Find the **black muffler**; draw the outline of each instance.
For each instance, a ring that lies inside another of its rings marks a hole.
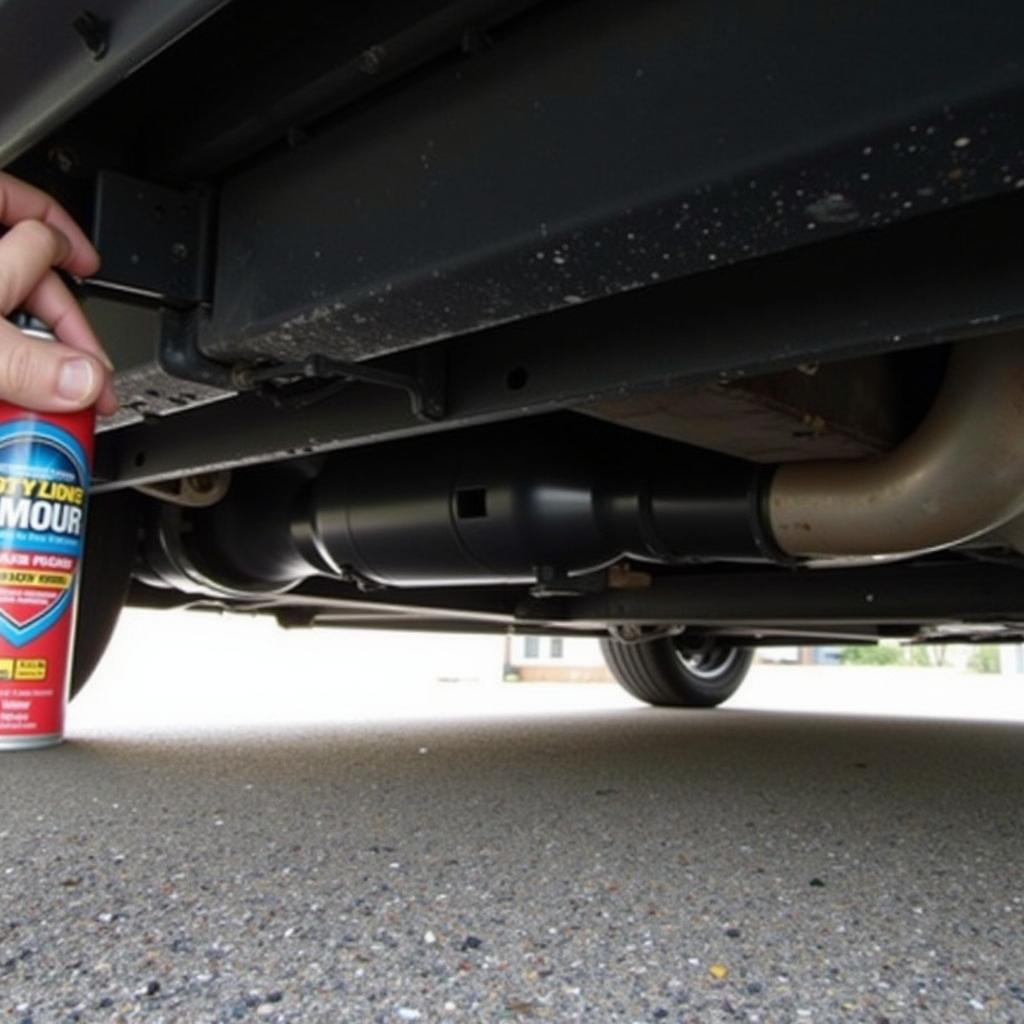
[[[163,538],[151,567],[167,582],[186,590],[182,578],[229,592],[285,587],[314,574],[353,578],[396,587],[528,582],[585,575],[626,558],[649,563],[676,564],[714,560],[767,561],[779,555],[764,525],[765,467],[571,417],[552,417],[523,428],[502,427],[337,453],[317,463],[292,463],[239,473],[227,498],[212,509],[164,509],[158,532]]]

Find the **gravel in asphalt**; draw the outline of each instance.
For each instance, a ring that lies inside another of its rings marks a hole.
[[[609,1022],[1024,1022],[1024,729],[1019,725],[909,721],[743,712],[675,713],[636,708],[542,719],[346,726],[206,735],[96,736],[49,751],[4,755],[0,823],[0,1014],[12,1022],[482,1022],[578,1021]]]

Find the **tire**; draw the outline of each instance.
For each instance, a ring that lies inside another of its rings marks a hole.
[[[74,698],[82,689],[97,667],[108,645],[127,597],[137,545],[138,515],[138,496],[129,490],[90,497],[88,525],[79,587],[78,610],[69,698]]]
[[[601,645],[606,664],[619,684],[634,697],[653,706],[701,708],[715,707],[735,693],[749,670],[755,651],[711,640],[687,645],[684,636],[659,638],[646,642],[628,644],[612,639],[602,639]]]

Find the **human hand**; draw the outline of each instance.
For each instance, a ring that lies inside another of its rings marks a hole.
[[[99,413],[109,415],[118,408],[111,381],[112,366],[77,301],[55,271],[55,267],[84,278],[97,272],[100,256],[67,212],[48,195],[0,171],[0,225],[9,228],[0,238],[0,399],[38,411],[64,412],[85,408],[95,403]],[[5,318],[18,308],[27,311],[49,326],[58,341],[44,344],[25,335]]]

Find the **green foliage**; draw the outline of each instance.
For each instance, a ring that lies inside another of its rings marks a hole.
[[[863,645],[843,647],[840,655],[842,664],[849,665],[881,666],[902,665],[917,667],[950,667],[950,658],[947,645],[918,645],[896,646],[892,644],[883,643],[876,645]],[[992,674],[1001,672],[999,650],[996,645],[987,644],[974,646],[966,664],[968,669],[975,672]]]
[[[968,658],[967,667],[973,671],[992,674],[1000,672],[1001,668],[998,648],[994,645],[977,645]]]
[[[948,645],[942,644],[915,645],[914,644],[904,648],[906,663],[914,666],[927,667],[950,667]]]
[[[902,650],[896,646],[878,644],[880,645],[859,645],[842,648],[841,659],[843,664],[856,665],[898,665],[904,662]]]
[[[933,667],[935,663],[933,660],[927,647],[920,645],[914,645],[905,649],[906,662],[911,665],[917,667]]]

